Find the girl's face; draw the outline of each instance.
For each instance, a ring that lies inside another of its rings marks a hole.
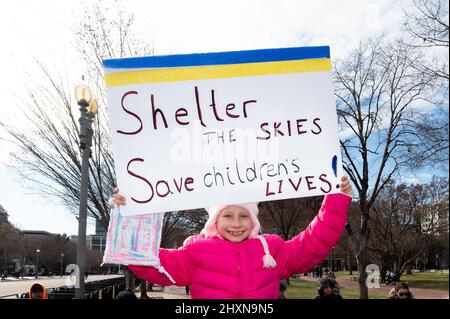
[[[248,211],[241,207],[235,206],[228,206],[222,210],[219,215],[216,222],[218,234],[223,238],[232,242],[240,242],[248,238],[251,233],[253,228],[253,224],[250,215]]]

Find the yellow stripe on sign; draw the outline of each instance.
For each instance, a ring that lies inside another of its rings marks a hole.
[[[278,74],[331,71],[331,62],[329,58],[321,58],[319,59],[310,59],[286,61],[251,63],[223,65],[198,66],[192,67],[169,68],[157,69],[151,69],[111,73],[105,75],[105,82],[107,87],[121,86],[126,85],[165,82],[200,80],[222,78],[227,78]]]

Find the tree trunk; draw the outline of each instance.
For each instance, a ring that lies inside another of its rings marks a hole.
[[[353,275],[353,268],[352,257],[350,256],[348,256],[348,261],[349,271],[349,275]]]
[[[130,287],[133,292],[135,290],[136,282],[136,278],[134,274],[135,273],[133,273],[129,270],[128,270],[130,274]]]
[[[413,274],[412,273],[411,267],[409,264],[407,267],[407,272],[405,272],[409,275]]]
[[[147,282],[144,280],[142,280],[140,284],[140,299],[149,299],[149,296],[147,294]]]
[[[359,280],[360,294],[359,299],[369,299],[368,292],[368,288],[366,284],[367,275],[366,271],[366,267],[368,263],[367,252],[367,248],[365,247],[366,248],[362,249],[358,257],[358,264]]]
[[[368,223],[369,213],[369,209],[366,202],[362,201],[360,205],[362,214],[361,217],[361,226],[358,238],[359,243],[358,256],[357,260],[359,275],[360,299],[368,299],[368,288],[366,284],[367,275],[366,270],[369,261],[368,258],[368,250],[369,234]]]
[[[128,268],[125,266],[123,266],[123,270],[125,282],[125,289],[129,289],[130,287],[130,278]]]
[[[127,268],[129,267],[124,266],[123,269],[125,280],[126,289],[130,289],[134,291],[135,287],[135,280],[134,274]]]

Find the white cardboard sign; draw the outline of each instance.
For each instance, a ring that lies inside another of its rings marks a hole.
[[[335,102],[328,46],[294,48],[136,58],[104,61],[115,165],[120,193],[127,197],[127,203],[122,212],[125,216],[206,207],[216,205],[274,200],[336,193],[342,171]]]

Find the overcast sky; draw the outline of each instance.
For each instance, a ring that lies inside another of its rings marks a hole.
[[[148,37],[155,47],[155,54],[168,54],[242,50],[246,49],[273,48],[312,45],[330,45],[332,58],[343,57],[348,50],[353,49],[364,35],[377,34],[386,31],[396,35],[403,17],[402,9],[411,2],[404,0],[354,0],[312,1],[294,0],[260,1],[238,0],[214,1],[126,0],[126,9],[136,14],[137,23],[143,25],[148,32]],[[16,0],[3,3],[0,13],[0,25],[2,44],[0,52],[1,81],[0,92],[2,99],[0,110],[1,118],[21,123],[14,97],[22,95],[21,75],[32,67],[34,56],[49,63],[56,60],[64,62],[69,74],[79,78],[79,71],[73,69],[74,50],[71,44],[72,36],[69,31],[77,22],[82,11],[83,2],[70,0],[60,1],[43,0],[37,1]],[[10,215],[10,221],[23,229],[45,230],[56,233],[76,234],[78,226],[75,217],[67,213],[64,208],[48,204],[47,199],[27,194],[21,184],[5,166],[8,161],[9,146],[0,140],[0,204],[5,207]],[[88,233],[93,233],[93,222],[88,227]]]

